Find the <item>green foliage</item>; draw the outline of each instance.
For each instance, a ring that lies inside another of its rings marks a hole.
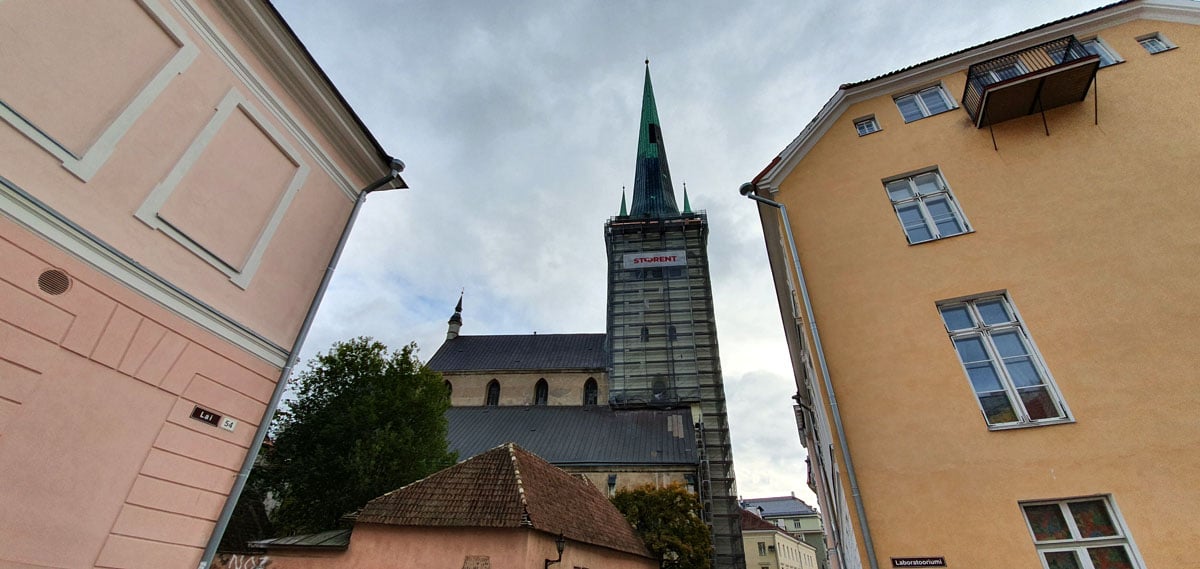
[[[677,567],[681,569],[711,569],[711,558],[713,551],[710,530],[702,518],[702,507],[697,497],[678,483],[662,488],[647,485],[630,490],[618,490],[612,501],[638,533],[652,553],[662,560],[664,567]]]
[[[455,463],[457,456],[447,449],[447,422],[444,415],[449,406],[448,394],[440,375],[424,366],[417,358],[415,343],[389,354],[385,345],[364,336],[335,344],[328,354],[320,354],[292,380],[297,399],[276,415],[272,424],[273,444],[265,449],[261,470],[262,481],[279,503],[271,518],[279,535],[323,531],[337,527],[339,518],[362,507],[368,501]]]

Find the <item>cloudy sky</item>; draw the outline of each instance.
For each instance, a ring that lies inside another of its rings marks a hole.
[[[788,398],[795,392],[755,207],[736,192],[791,141],[842,83],[857,81],[1099,6],[1094,0],[969,2],[887,1],[531,1],[527,2],[351,0],[328,2],[275,0],[275,5],[386,150],[408,164],[404,176],[412,190],[375,194],[368,199],[304,350],[306,359],[340,339],[369,334],[395,348],[415,340],[425,360],[438,349],[460,290],[465,289],[463,334],[604,332],[606,291],[603,222],[618,212],[623,186],[632,186],[645,58],[649,58],[663,134],[678,200],[685,182],[693,208],[707,210],[710,223],[709,251],[739,490],[744,497],[795,494],[815,505],[805,482],[805,464]]]

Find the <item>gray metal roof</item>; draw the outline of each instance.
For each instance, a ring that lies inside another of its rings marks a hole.
[[[250,542],[249,545],[254,548],[303,547],[344,548],[348,547],[351,533],[351,529],[341,529],[309,534],[296,535]]]
[[[433,370],[442,372],[457,371],[524,370],[605,369],[607,362],[604,347],[606,334],[531,334],[527,335],[501,335],[461,336],[444,342],[427,364]]]
[[[775,517],[817,515],[817,511],[801,500],[793,496],[784,496],[780,497],[754,498],[740,500],[740,506],[757,514],[758,508],[762,508],[762,518]]]
[[[448,439],[450,448],[458,452],[460,459],[473,456],[507,442],[513,442],[557,466],[580,465],[668,465],[697,463],[696,445],[690,410],[614,410],[605,406],[500,406],[496,407],[453,407],[446,412],[449,425]]]

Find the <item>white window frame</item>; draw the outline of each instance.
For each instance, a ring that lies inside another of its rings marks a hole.
[[[1095,569],[1087,550],[1090,548],[1119,546],[1124,548],[1132,564],[1135,569],[1146,569],[1140,555],[1111,497],[1102,495],[1053,500],[1020,502],[1021,513],[1036,549],[1043,569],[1050,569],[1043,554],[1066,551],[1075,553],[1081,569]],[[1083,538],[1069,508],[1069,503],[1102,502],[1116,531],[1116,535],[1091,538]],[[1039,541],[1024,508],[1031,506],[1053,505],[1058,506],[1072,536],[1070,539]]]
[[[885,192],[891,202],[895,214],[903,232],[910,245],[928,242],[974,232],[940,170],[935,168],[911,174],[885,179],[883,181]],[[942,235],[928,208],[924,202],[942,196],[946,198],[957,221],[963,229],[961,232],[948,235]],[[909,235],[900,212],[900,208],[915,203],[924,221],[931,235],[929,239],[914,241]],[[932,174],[935,178],[940,191],[933,194],[923,195],[918,190],[915,179]],[[906,180],[910,187],[911,197],[899,200],[893,199],[887,185]]]
[[[1074,421],[1069,409],[1032,337],[1029,333],[1015,305],[1007,293],[998,292],[939,302],[937,308],[954,351],[989,430],[1000,430],[1067,423]],[[1059,415],[1055,417],[1031,419],[1014,382],[993,339],[997,333],[1017,332],[1030,362],[1034,367]],[[979,394],[971,380],[967,366],[958,350],[955,340],[978,336],[1001,386],[1001,390],[1016,415],[1016,421],[1000,423],[991,423]],[[997,324],[985,324],[977,305],[1000,300],[1004,309],[1011,317],[1010,321]],[[974,326],[968,328],[951,330],[942,313],[945,308],[966,307]]]
[[[959,108],[956,102],[942,83],[933,85],[895,96],[892,98],[906,123],[914,122],[921,119],[951,111]],[[920,95],[930,91],[935,91],[940,94],[947,106],[946,110],[933,113],[928,107]],[[916,103],[923,116],[912,118],[905,117],[903,111],[899,105],[899,101],[908,98],[912,98]]]
[[[859,118],[854,120],[854,125],[859,136],[865,136],[882,130],[874,114]]]
[[[1104,68],[1115,64],[1124,62],[1124,59],[1110,46],[1099,36],[1080,40],[1080,44],[1087,50],[1089,45],[1094,46],[1096,54],[1100,56],[1100,68]],[[1107,64],[1103,63],[1107,57],[1111,62]],[[1087,51],[1092,54],[1092,49]]]
[[[1172,50],[1177,46],[1171,42],[1159,32],[1152,33],[1137,37],[1136,40],[1149,54],[1154,55]],[[1161,49],[1157,48],[1161,45]]]

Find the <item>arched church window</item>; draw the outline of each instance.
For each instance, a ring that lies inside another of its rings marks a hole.
[[[446,391],[447,399],[451,397],[453,393],[453,388],[452,384],[449,380],[445,380],[444,383]]]
[[[494,379],[489,382],[487,387],[486,402],[486,406],[498,406],[500,394],[500,383]]]
[[[665,401],[668,395],[666,382],[662,379],[655,379],[652,384],[652,401]]]
[[[594,378],[589,377],[586,381],[584,386],[583,401],[583,405],[597,405],[598,399],[598,390],[597,383]]]
[[[534,405],[546,405],[548,402],[548,385],[545,379],[539,379],[535,387]]]

